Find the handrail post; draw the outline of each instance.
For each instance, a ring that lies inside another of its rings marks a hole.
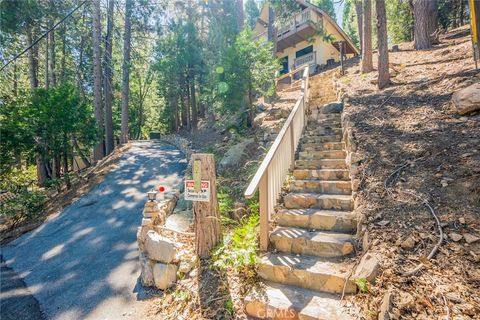
[[[268,169],[261,179],[259,185],[259,200],[260,222],[260,251],[267,251],[268,247],[269,239],[268,240],[269,234],[269,210],[268,197],[269,193],[268,186]]]

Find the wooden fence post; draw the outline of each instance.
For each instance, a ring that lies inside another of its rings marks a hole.
[[[195,164],[195,161],[200,161],[200,175],[202,181],[210,181],[210,202],[193,201],[193,206],[194,218],[196,250],[197,255],[201,258],[205,258],[209,257],[210,253],[214,246],[218,244],[221,239],[221,231],[219,207],[217,199],[215,163],[213,154],[192,154],[192,164]]]

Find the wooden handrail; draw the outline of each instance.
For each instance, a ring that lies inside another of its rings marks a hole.
[[[247,198],[252,198],[257,190],[259,190],[260,222],[260,250],[265,251],[268,247],[268,242],[270,215],[272,212],[284,181],[287,175],[289,170],[293,169],[295,158],[295,152],[304,129],[307,123],[307,112],[309,69],[307,64],[303,73],[301,94],[276,138],[259,167],[243,195]]]
[[[276,78],[275,79],[276,83],[277,82],[285,78],[290,77],[304,69],[308,67],[308,65],[303,65],[298,68],[293,70],[288,73],[282,75]]]

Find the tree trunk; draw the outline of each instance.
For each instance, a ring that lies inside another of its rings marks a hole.
[[[34,89],[38,87],[37,69],[36,67],[35,52],[33,48],[31,49],[33,50],[28,50],[28,57],[29,75],[30,85],[31,89]],[[27,46],[30,47],[33,43],[33,39],[32,30],[31,26],[27,26]]]
[[[49,61],[50,81],[51,83],[55,88],[56,84],[56,69],[55,71],[56,66],[55,45],[55,30],[51,30],[48,34],[49,52],[50,58],[49,56]],[[50,22],[50,27],[53,27],[53,21]]]
[[[388,45],[387,24],[386,15],[385,0],[376,0],[377,27],[378,56],[378,87],[381,89],[388,85],[390,82],[389,66]]]
[[[64,24],[61,30],[62,30],[61,37],[62,35],[62,52],[61,65],[60,80],[63,84],[65,81],[66,61],[66,35],[67,31],[66,24]]]
[[[429,0],[428,3],[428,31],[429,35],[432,35],[437,30],[438,24],[438,0]]]
[[[355,6],[357,18],[357,26],[358,30],[360,47],[360,51],[362,52],[363,40],[363,15],[362,4],[362,0],[358,0],[355,2]]]
[[[45,40],[45,61],[44,68],[45,68],[44,72],[45,88],[48,89],[49,89],[50,85],[50,81],[49,74],[50,74],[49,69],[49,37],[46,37]]]
[[[212,154],[192,154],[192,164],[198,159],[201,163],[201,180],[210,182],[210,202],[203,202],[195,201],[193,204],[195,232],[196,253],[201,258],[208,258],[212,249],[218,244],[221,239],[221,232],[219,206],[217,200],[216,183],[215,162]]]
[[[371,14],[372,16],[371,0],[363,0],[363,35],[361,67],[362,73],[367,73],[373,71],[372,50],[372,23]]]
[[[182,127],[186,127],[187,125],[187,108],[186,106],[183,91],[180,95],[181,113],[181,123]]]
[[[113,76],[112,53],[112,34],[114,26],[113,27],[114,1],[112,0],[108,0],[107,23],[107,31],[105,41],[104,67],[105,79],[104,83],[105,101],[105,147],[107,156],[113,151],[114,147],[113,118],[112,115],[112,105],[113,95],[112,88]]]
[[[243,0],[238,0],[236,1],[237,23],[238,31],[240,32],[243,30],[244,26],[244,13],[243,4]]]
[[[104,130],[104,117],[102,103],[102,93],[101,88],[102,84],[101,57],[100,47],[101,35],[101,23],[100,0],[93,0],[93,66],[94,76],[93,74],[94,82],[93,90],[94,96],[94,112],[99,130],[102,136],[99,140],[94,148],[93,156],[95,161],[101,160],[105,156],[104,149],[104,140],[103,136]]]
[[[192,127],[196,129],[198,121],[198,116],[196,99],[195,80],[195,75],[193,71],[191,71],[190,81],[190,93],[191,97],[190,100],[191,104],[192,120]]]
[[[128,122],[129,86],[130,57],[131,53],[131,26],[132,0],[126,0],[125,5],[125,19],[124,42],[124,48],[123,52],[124,58],[123,64],[122,89],[121,116],[121,132],[120,143],[123,144],[127,143],[129,139],[128,134]]]
[[[187,77],[185,80],[185,88],[186,100],[187,100],[185,104],[186,106],[186,116],[187,122],[186,126],[189,131],[191,128],[191,111],[190,106],[191,108],[190,102],[191,104],[189,85],[189,81]]]
[[[416,50],[422,50],[431,48],[431,43],[429,35],[429,19],[428,15],[429,11],[429,0],[415,0],[414,3],[414,46]]]

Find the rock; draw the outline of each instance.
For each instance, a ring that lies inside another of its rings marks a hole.
[[[461,217],[459,219],[459,223],[464,224],[466,223],[465,218]]]
[[[459,306],[459,308],[463,313],[467,315],[472,316],[478,315],[476,308],[473,305],[468,303],[464,303]]]
[[[169,263],[173,261],[175,257],[176,253],[176,249],[173,243],[168,239],[161,236],[155,231],[149,231],[146,236],[144,247],[145,247],[145,251],[148,257],[153,260],[165,263]]]
[[[377,223],[377,224],[383,227],[389,224],[391,222],[387,220],[383,220]]]
[[[476,242],[480,240],[480,238],[474,235],[468,233],[464,233],[466,234],[463,234],[463,236],[465,240],[468,244]]]
[[[415,300],[414,296],[407,292],[399,292],[399,294],[397,298],[396,305],[397,305],[399,309],[411,309],[415,304]]]
[[[141,253],[140,253],[139,257],[141,268],[141,281],[144,286],[154,286],[154,278],[153,274],[152,261],[151,261],[147,258],[145,254]]]
[[[416,243],[416,241],[415,239],[411,237],[407,237],[406,239],[402,241],[401,246],[403,249],[408,250],[412,250],[414,247]]]
[[[362,258],[354,273],[354,278],[356,279],[360,278],[364,278],[371,283],[375,283],[375,279],[378,274],[380,270],[380,264],[378,259],[374,254],[366,253]]]
[[[235,167],[239,165],[240,161],[241,162],[245,155],[245,151],[247,147],[254,143],[254,139],[247,139],[235,145],[230,148],[225,155],[221,161],[219,165],[219,169],[222,170]]]
[[[459,114],[462,115],[469,113],[476,110],[480,110],[480,82],[472,85],[458,91],[453,94],[452,100]]]
[[[156,263],[153,267],[153,274],[154,282],[155,286],[159,289],[164,290],[172,286],[176,282],[177,276],[177,266],[173,264]]]
[[[353,179],[352,182],[352,191],[358,191],[361,183],[361,180],[359,179]]]
[[[152,230],[152,227],[150,226],[142,226],[137,228],[137,241],[140,251],[144,251],[145,250],[144,246],[146,238],[148,231]]]
[[[339,102],[333,102],[331,103],[326,104],[321,108],[320,109],[321,113],[342,113],[343,109],[343,103]]]
[[[461,240],[462,239],[462,235],[461,235],[457,233],[452,232],[450,233],[449,234],[450,239],[451,239],[455,242],[457,242]]]
[[[389,320],[391,319],[390,314],[391,306],[393,298],[393,292],[392,290],[388,290],[386,294],[384,295],[380,309],[379,315],[378,316],[378,320]]]
[[[463,302],[463,299],[461,297],[459,293],[453,292],[449,292],[445,295],[446,299],[447,299],[455,303],[459,303]]]
[[[189,272],[192,270],[196,263],[196,257],[192,256],[185,256],[187,257],[183,257],[179,265],[178,272],[185,274]]]
[[[247,208],[245,204],[240,202],[236,202],[234,206],[234,209],[232,218],[236,220],[236,221],[240,221],[247,213]]]
[[[350,165],[359,163],[365,159],[365,156],[362,154],[355,152],[349,152],[346,159],[347,164],[349,164]]]

